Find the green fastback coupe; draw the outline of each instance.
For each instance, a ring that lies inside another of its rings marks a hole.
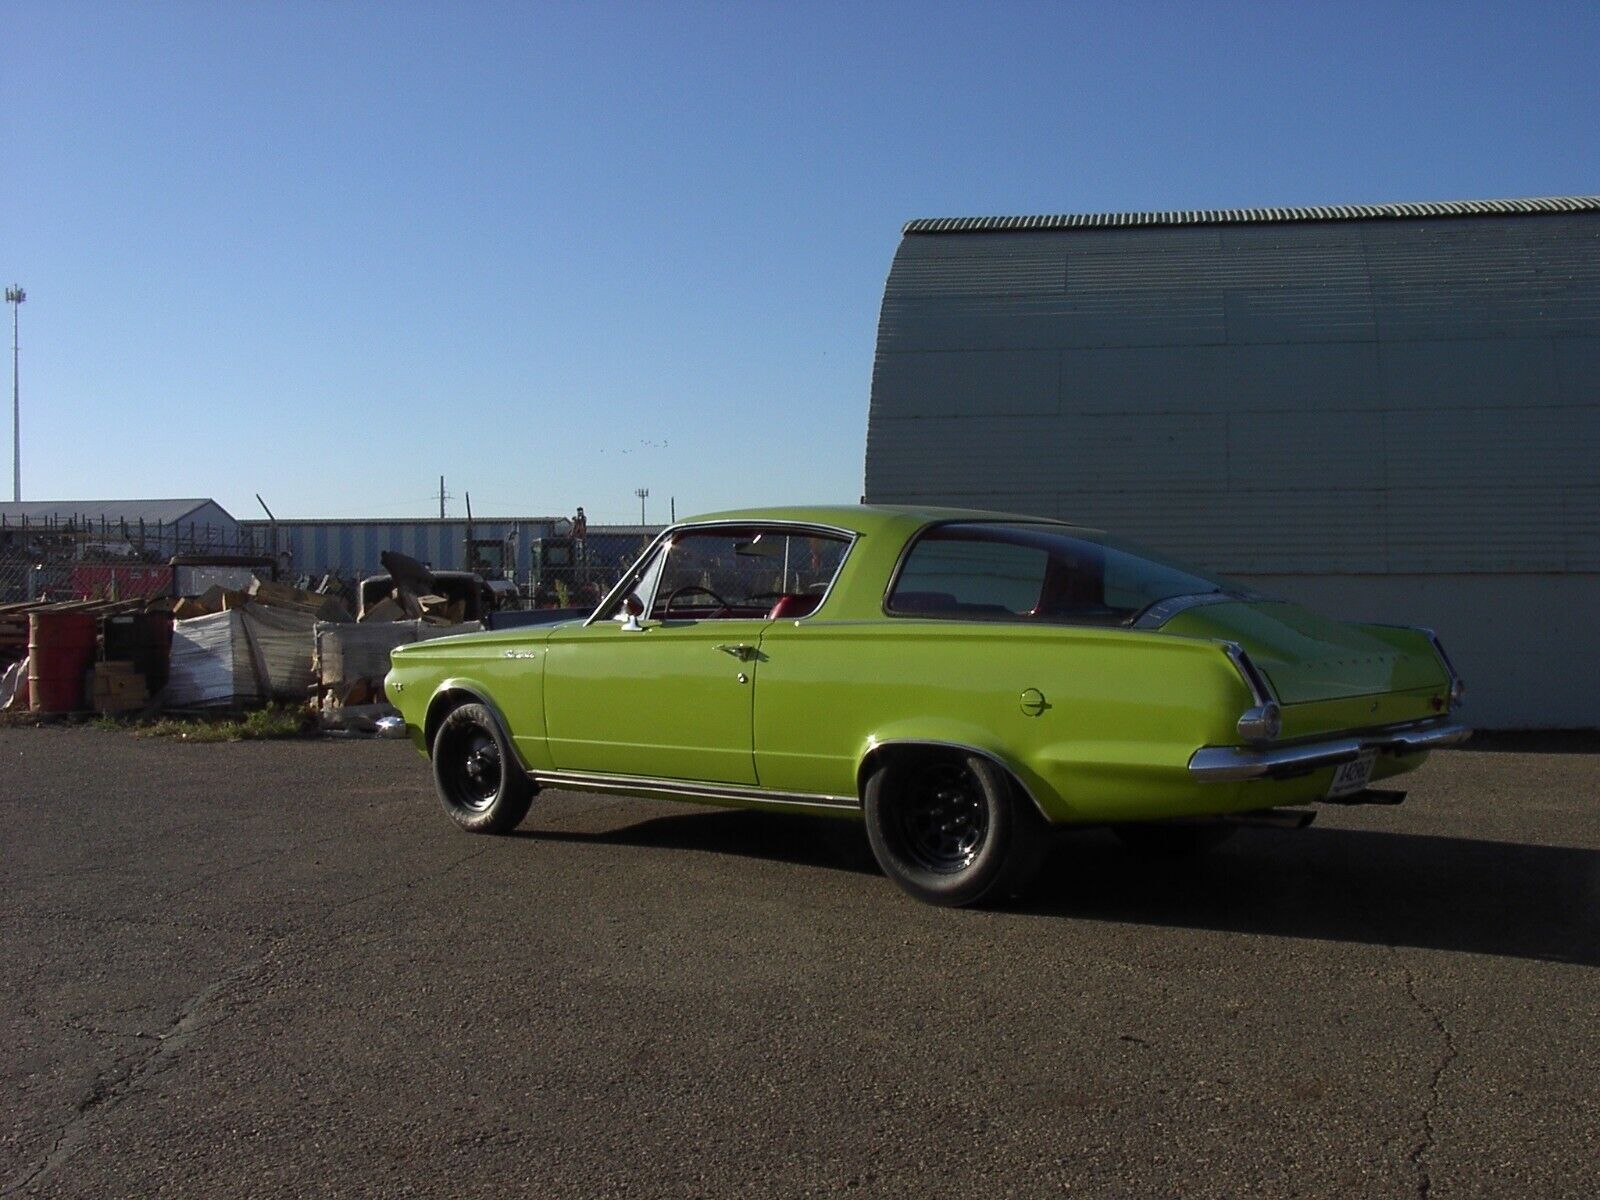
[[[458,826],[477,833],[512,830],[543,786],[741,806],[767,806],[860,818],[883,871],[909,894],[940,904],[967,904],[1014,893],[1038,867],[1052,827],[1110,824],[1132,843],[1168,850],[1214,843],[1240,816],[1319,801],[1392,803],[1401,793],[1373,790],[1372,783],[1418,767],[1430,748],[1460,742],[1470,732],[1452,716],[1463,688],[1437,639],[1427,629],[1339,623],[1164,562],[1095,531],[1044,519],[955,510],[862,506],[735,511],[687,521],[663,532],[587,620],[420,642],[395,650],[386,689],[419,749],[430,755],[440,800]]]

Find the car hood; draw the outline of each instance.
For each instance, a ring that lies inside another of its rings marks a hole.
[[[1284,704],[1308,703],[1379,693],[1441,687],[1449,683],[1443,667],[1434,653],[1407,652],[1357,626],[1326,618],[1296,604],[1281,601],[1241,600],[1199,605],[1176,614],[1161,630],[1183,636],[1224,639],[1242,646]]]

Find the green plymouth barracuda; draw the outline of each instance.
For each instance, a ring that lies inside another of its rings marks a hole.
[[[683,522],[663,532],[587,620],[420,642],[395,649],[386,689],[419,749],[430,756],[442,806],[464,830],[499,834],[516,827],[543,786],[737,806],[762,806],[861,819],[877,862],[906,893],[934,903],[960,905],[1013,895],[1037,869],[1054,827],[1109,825],[1133,845],[1161,851],[1203,848],[1246,819],[1308,820],[1272,811],[1313,802],[1393,803],[1404,794],[1371,786],[1421,765],[1431,748],[1463,741],[1470,731],[1453,717],[1463,686],[1438,640],[1427,629],[1341,623],[1170,564],[1099,532],[1056,521],[965,510],[843,505],[727,512]]]

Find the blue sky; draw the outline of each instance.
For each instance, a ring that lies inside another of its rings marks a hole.
[[[24,498],[207,495],[250,517],[259,490],[280,516],[428,515],[439,475],[481,515],[561,513],[583,503],[593,520],[636,520],[635,486],[649,486],[651,517],[766,502],[852,501],[859,495],[877,306],[900,226],[909,217],[1510,197],[1600,192],[1600,4],[707,5],[44,3],[0,2],[0,275],[22,283]]]

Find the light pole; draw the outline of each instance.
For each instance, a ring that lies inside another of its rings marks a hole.
[[[649,494],[649,488],[635,488],[634,494],[639,498],[641,518],[640,521],[642,527],[645,523],[645,500]]]
[[[20,411],[18,322],[21,304],[26,300],[26,293],[20,285],[15,284],[5,290],[5,300],[13,306],[13,418],[14,430],[13,499],[18,503],[21,499],[20,476]]]

